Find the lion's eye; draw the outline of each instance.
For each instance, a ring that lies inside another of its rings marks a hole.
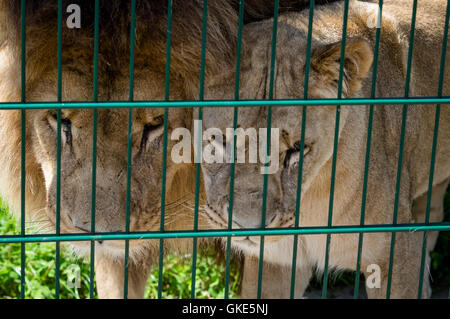
[[[73,138],[72,133],[72,124],[70,120],[65,118],[63,118],[62,120],[61,118],[61,123],[62,143],[64,143],[70,145],[72,145]],[[58,125],[57,120],[57,115],[53,113],[51,117],[49,117],[49,121],[50,125],[56,133]]]
[[[72,145],[72,139],[73,141],[72,132],[72,125],[70,120],[68,119],[63,119],[62,118],[61,123],[62,130],[65,135],[65,140],[66,144],[71,145]]]
[[[149,149],[156,146],[156,147],[160,144],[159,141],[164,129],[163,124],[163,118],[162,116],[154,119],[149,123],[145,124],[144,127],[142,137],[140,150],[146,149]]]

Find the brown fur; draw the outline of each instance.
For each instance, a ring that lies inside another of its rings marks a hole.
[[[127,148],[127,110],[98,110],[96,231],[124,231]],[[159,230],[162,169],[161,136],[161,108],[133,111],[133,161],[131,199],[131,231]],[[66,133],[62,132],[61,232],[89,232],[93,110],[62,110],[62,118],[71,123],[72,135],[67,143]],[[27,110],[26,115],[26,215],[40,220],[46,216],[55,224],[56,197],[56,131],[55,112],[50,110]],[[26,102],[57,101],[57,6],[54,1],[39,0],[26,2]],[[162,100],[166,97],[164,89],[166,53],[167,1],[137,0],[134,100]],[[98,101],[128,100],[130,2],[101,0],[100,5],[99,26]],[[170,99],[196,99],[198,95],[201,48],[202,4],[193,0],[175,0],[173,9],[170,80]],[[62,101],[91,101],[95,99],[93,88],[94,1],[81,0],[76,2],[82,7],[82,28],[70,30],[64,26],[66,14],[63,9],[62,58]],[[237,1],[209,0],[206,54],[206,78],[233,65],[238,23]],[[2,102],[16,102],[21,100],[20,69],[20,2],[13,0],[1,0],[0,5],[0,37],[2,44],[0,55],[0,98]],[[0,192],[14,213],[20,211],[21,112],[2,110],[0,114],[0,167]],[[169,159],[167,167],[166,229],[192,229],[192,216],[183,212],[183,203],[193,199],[193,167],[174,165]],[[96,243],[96,269],[100,297],[123,297],[123,270],[121,263],[123,256],[123,242]],[[158,251],[159,241],[130,241],[130,270],[129,293],[132,298],[142,296],[145,279]],[[246,22],[272,15],[271,1],[246,0]],[[169,111],[169,138],[173,127],[190,127],[190,111],[178,109]],[[166,247],[179,249],[189,246],[191,240],[169,241]],[[82,254],[90,247],[87,243],[73,243],[73,247]],[[290,10],[292,1],[281,1],[281,10]],[[145,125],[154,125],[148,138],[143,133]],[[73,1],[63,1],[63,8]],[[307,2],[297,1],[298,8]],[[169,139],[168,154],[173,143]]]

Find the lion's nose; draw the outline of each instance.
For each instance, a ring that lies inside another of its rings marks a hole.
[[[255,214],[255,216],[251,216],[247,215],[242,216],[241,214],[235,214],[233,217],[234,222],[238,223],[237,224],[243,228],[260,228],[261,224],[262,218],[260,214]],[[269,214],[266,216],[265,223],[265,227],[267,227],[271,225],[274,221],[276,217],[276,215]]]
[[[109,232],[114,233],[118,233],[124,231],[119,227],[112,227],[108,226],[106,222],[102,222],[102,220],[97,220],[97,221],[95,225],[95,232],[102,233]],[[73,226],[78,229],[84,232],[90,233],[92,232],[90,219],[89,221],[76,219],[77,218],[70,218],[71,221]]]

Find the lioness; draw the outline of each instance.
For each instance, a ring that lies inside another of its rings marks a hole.
[[[299,226],[328,226],[336,106],[314,106],[307,109]],[[348,105],[340,107],[340,117],[332,225],[359,225],[361,221],[361,206],[370,107]],[[391,224],[393,220],[403,105],[376,105],[374,109],[365,216],[365,224]],[[432,105],[411,105],[407,111],[397,223],[424,222],[436,107]],[[279,170],[268,176],[266,221],[265,228],[293,227],[295,219],[297,183],[300,153],[302,107],[273,107],[272,112],[272,128],[279,128],[279,139],[272,141],[272,148],[279,152]],[[386,0],[384,4],[375,97],[404,97],[412,6],[413,0]],[[314,16],[308,98],[337,98],[344,5],[340,2],[317,7]],[[410,96],[437,96],[446,5],[447,0],[419,1],[412,62]],[[375,39],[378,5],[350,1],[347,44],[345,50],[342,97],[371,97],[371,69]],[[274,99],[303,98],[309,11],[284,15],[279,18],[274,83]],[[269,98],[272,20],[246,26],[244,34],[247,49],[243,53],[240,94],[241,99]],[[260,164],[237,164],[235,169],[233,228],[261,228],[264,175],[260,171]],[[418,294],[419,274],[423,232],[408,233],[400,232],[396,236],[391,292],[391,298],[416,298]],[[202,164],[207,200],[205,214],[214,228],[227,228],[230,184],[230,162]],[[450,178],[450,105],[441,105],[430,216],[430,222],[442,221],[443,197]],[[369,298],[382,298],[386,296],[389,269],[391,233],[364,233],[361,264],[361,272],[368,275],[369,265],[379,265],[381,272],[381,288],[366,289]],[[315,266],[320,272],[325,268],[326,235],[301,235],[298,242],[296,292],[298,298],[307,286]],[[328,261],[330,268],[356,270],[359,234],[332,234]],[[289,279],[293,253],[293,236],[265,236],[264,261],[285,267],[284,276]],[[228,108],[207,108],[203,114],[203,129],[217,128],[222,132],[233,127],[233,110]],[[229,70],[228,78],[222,75],[211,81],[206,91],[209,99],[233,99],[234,70]],[[240,108],[238,116],[238,127],[242,129],[267,127],[267,108]],[[259,237],[233,237],[232,244],[236,249],[257,257],[260,249]],[[222,141],[231,142],[230,138],[218,135],[211,138],[205,147],[214,148],[216,154],[228,154]],[[257,271],[245,274],[244,282],[253,283],[242,295],[255,298]],[[430,297],[428,269],[426,267],[422,297]],[[445,71],[442,96],[449,95],[450,73]],[[438,233],[428,233],[427,255],[433,248]],[[246,137],[237,140],[237,148],[246,149]],[[290,294],[287,285],[285,295]],[[447,54],[446,65],[450,62]]]
[[[99,26],[98,94],[94,93],[93,80],[95,1],[76,1],[81,8],[82,28],[68,29],[63,22],[62,45],[62,101],[102,101],[129,100],[130,1],[100,1]],[[141,109],[133,111],[131,198],[130,231],[159,230],[161,205],[166,205],[166,229],[192,229],[193,218],[179,211],[183,202],[192,198],[193,187],[192,168],[167,161],[167,203],[161,203],[163,132],[164,111],[160,109]],[[90,232],[93,132],[93,110],[62,110],[61,233]],[[128,110],[98,110],[97,162],[95,228],[97,232],[125,231]],[[40,220],[48,218],[52,227],[56,221],[56,159],[57,113],[53,110],[28,110],[26,114],[26,215]],[[57,101],[57,3],[52,0],[26,1],[26,102]],[[163,100],[165,96],[167,1],[137,0],[136,5],[136,47],[134,61],[134,100]],[[202,3],[195,0],[174,1],[171,45],[170,100],[198,98],[201,49]],[[237,0],[209,0],[207,21],[206,77],[234,64],[234,55],[238,23]],[[21,102],[20,69],[20,1],[2,0],[0,4],[2,48],[0,54],[0,102]],[[0,115],[0,193],[14,212],[20,211],[21,129],[21,111],[1,110]],[[123,296],[124,258],[124,241],[96,242],[95,259],[98,293],[101,298]],[[142,297],[149,268],[155,258],[159,241],[130,241],[129,297]],[[246,2],[246,22],[272,15],[273,1],[252,0]],[[191,116],[187,110],[175,109],[169,112],[168,137],[174,127],[189,127]],[[71,245],[81,254],[89,252],[89,243],[78,242]],[[296,2],[296,6],[304,6],[308,1],[281,1],[282,7],[289,9],[290,4]],[[187,246],[191,240],[177,241],[171,247]],[[168,138],[168,155],[174,142]],[[63,8],[67,8],[71,1],[63,1]]]

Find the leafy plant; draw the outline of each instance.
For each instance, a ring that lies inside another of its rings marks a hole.
[[[25,246],[25,298],[55,298],[56,274],[56,243],[27,243]],[[61,245],[60,264],[60,298],[85,298],[89,296],[89,276],[90,270],[89,263],[74,256],[65,245]],[[0,298],[20,298],[21,294],[20,288],[21,284],[21,244],[0,244]],[[8,213],[6,209],[0,209],[0,234],[5,235],[19,235],[20,231],[15,220]],[[80,289],[73,285],[72,281],[68,281],[73,273],[73,272],[80,269]]]
[[[25,248],[25,298],[55,298],[56,272],[56,243],[26,243]],[[89,298],[90,276],[90,265],[89,260],[80,259],[75,256],[65,244],[61,244],[60,265],[60,298]],[[217,263],[216,252],[212,246],[204,253],[198,256],[197,265],[196,288],[196,298],[224,298],[225,268],[224,263]],[[164,260],[163,273],[163,298],[190,298],[192,266],[192,259],[187,256],[170,255]],[[21,294],[20,288],[21,284],[21,244],[0,244],[0,298],[20,298]],[[20,230],[14,218],[9,215],[6,209],[0,209],[0,235],[20,235]],[[149,298],[158,298],[158,267],[156,266],[152,271],[147,284],[145,296]],[[230,279],[230,298],[236,297],[240,281],[240,276],[237,263],[232,261]],[[76,287],[74,279],[78,270],[80,274],[79,283],[79,288]]]
[[[207,250],[197,257],[195,297],[200,299],[213,298],[224,298],[225,288],[225,267],[224,263],[218,263],[218,257],[213,245],[207,248]],[[192,272],[192,254],[184,256],[170,255],[164,260],[162,287],[163,291],[162,298],[191,298]],[[230,287],[229,298],[237,298],[239,286],[241,279],[240,277],[239,266],[236,261],[232,260],[231,264],[230,279]],[[146,298],[158,298],[158,281],[159,273],[156,266],[151,274],[147,285],[145,294]]]

